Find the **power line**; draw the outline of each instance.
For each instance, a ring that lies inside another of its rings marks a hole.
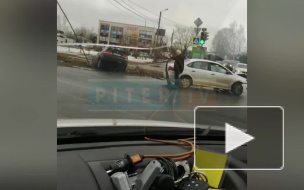
[[[107,0],[107,1],[117,8],[121,10],[122,11],[127,12],[127,11],[121,8],[113,3],[112,2],[111,0]],[[128,14],[129,14],[129,13],[128,12]]]
[[[121,7],[116,5],[116,4],[111,1],[113,0],[106,0],[113,5],[113,6],[122,11],[128,14],[128,15],[132,15],[135,19],[135,17],[138,18],[138,17],[133,14],[132,14],[126,10],[122,8]],[[145,20],[146,20],[146,19],[145,18]]]
[[[137,4],[130,0],[128,0],[128,1],[141,8],[157,16],[159,15],[155,13],[154,13],[147,9]]]
[[[60,5],[58,1],[57,2],[57,3],[62,12],[67,20],[75,36],[77,41],[79,42],[78,38],[69,20],[65,13]],[[86,59],[88,64],[90,64],[88,59],[86,55],[82,46],[80,46]]]
[[[135,19],[135,17],[137,18],[139,17],[137,17],[133,14],[132,14],[126,10],[122,8],[121,7],[116,5],[116,4],[111,1],[113,0],[106,0],[113,5],[113,6],[122,11],[128,13],[126,14],[132,15]],[[145,18],[145,20],[146,20],[146,19]]]
[[[156,21],[149,19],[146,18],[139,14],[138,14],[135,12],[126,7],[122,4],[116,0],[114,0],[114,1],[129,11],[144,19],[149,20],[149,21],[157,23]]]
[[[159,15],[147,9],[140,5],[139,5],[136,3],[130,0],[128,0],[128,1],[137,6],[149,12],[150,13],[155,15],[157,16]],[[189,27],[182,24],[176,22],[172,20],[165,17],[162,17],[162,18],[167,20],[176,24],[184,27]]]
[[[149,17],[146,15],[140,12],[127,3],[123,0],[121,0],[123,3],[132,9],[139,14],[143,15],[145,18],[156,21],[157,23],[157,20]]]

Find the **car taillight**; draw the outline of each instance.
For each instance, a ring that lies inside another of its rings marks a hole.
[[[121,56],[125,59],[128,59],[128,56],[126,55]]]
[[[105,54],[112,54],[112,52],[107,50],[106,52],[105,50]]]
[[[175,69],[171,66],[169,66],[168,69],[168,71],[173,71]]]

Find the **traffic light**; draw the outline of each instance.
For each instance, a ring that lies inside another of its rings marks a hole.
[[[204,44],[205,34],[204,32],[201,32],[201,38],[200,36],[201,41],[200,39],[200,45],[203,45]]]
[[[202,28],[201,36],[200,40],[201,38],[200,44],[203,45],[205,41],[203,40],[205,40],[207,36],[206,37],[207,33],[206,35],[207,28]]]

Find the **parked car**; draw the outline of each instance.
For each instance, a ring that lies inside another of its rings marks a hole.
[[[235,70],[236,70],[235,73],[236,74],[245,78],[247,78],[247,64],[239,63],[238,63]]]
[[[236,68],[236,72],[245,73],[247,74],[247,64],[242,63],[238,63]]]
[[[96,56],[91,63],[92,66],[95,67],[99,69],[115,71],[125,71],[127,67],[128,63],[128,54],[122,50],[118,48],[107,47]]]
[[[233,94],[238,96],[242,94],[243,90],[242,84],[247,84],[247,79],[239,76],[220,64],[216,62],[208,60],[198,59],[191,59],[185,60],[184,71],[180,74],[181,86],[183,88],[188,88],[191,86],[196,86],[209,87],[222,90],[231,91]],[[174,62],[169,62],[167,67],[168,73],[168,80],[172,82],[174,81]],[[166,71],[164,71],[164,75],[166,79]]]

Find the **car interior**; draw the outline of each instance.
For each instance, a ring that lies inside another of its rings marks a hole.
[[[58,189],[85,189],[108,190],[140,188],[136,184],[130,185],[133,178],[138,178],[145,173],[145,169],[154,161],[160,160],[159,159],[151,158],[147,155],[167,155],[182,154],[188,151],[190,147],[180,146],[173,144],[164,144],[163,141],[151,140],[152,139],[168,139],[173,142],[181,138],[187,138],[193,135],[189,129],[180,129],[173,133],[174,129],[169,128],[161,134],[154,128],[145,128],[149,133],[136,132],[138,129],[130,127],[132,134],[118,135],[119,127],[113,135],[97,136],[93,136],[97,133],[90,133],[91,128],[81,131],[75,128],[71,129],[65,128],[58,128],[58,145],[57,149],[58,163]],[[172,178],[165,180],[154,180],[147,189],[174,190],[189,174],[189,168],[193,168],[194,158],[193,154],[185,158],[180,157],[179,162],[186,162],[186,165],[175,167],[176,171],[176,177],[174,182]],[[127,155],[135,155],[138,154],[147,156],[142,162],[135,165],[125,173],[129,185],[114,183],[113,175],[108,172],[112,165]],[[238,170],[226,170],[221,176],[216,188],[209,185],[207,189],[246,189],[247,179],[246,171]],[[197,130],[196,149],[219,152],[225,150],[224,132],[209,132],[208,135],[202,135],[205,130]],[[246,168],[247,159],[246,144],[231,153],[227,167],[237,169]],[[170,174],[169,170],[155,176],[150,173],[150,179],[161,179]],[[69,131],[74,131],[68,136],[63,135]],[[170,130],[172,135],[167,135]],[[105,132],[109,127],[102,130]],[[176,165],[179,161],[175,161]],[[146,135],[150,136],[147,139]]]

